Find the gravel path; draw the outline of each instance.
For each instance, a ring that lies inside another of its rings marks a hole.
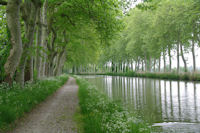
[[[77,94],[78,90],[78,86],[76,84],[75,79],[71,78],[69,78],[68,82],[53,95],[49,97],[46,101],[42,103],[37,107],[22,120],[20,122],[15,129],[11,132],[9,133],[77,133],[76,125],[74,121],[73,120],[73,116],[78,106],[78,98]]]

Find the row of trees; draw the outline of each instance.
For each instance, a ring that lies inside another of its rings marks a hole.
[[[0,0],[0,16],[2,21],[0,23],[0,71],[0,81],[4,81],[11,84],[14,80],[22,85],[23,85],[25,81],[31,81],[35,78],[42,78],[48,76],[53,76],[61,74],[65,63],[67,61],[66,65],[82,64],[86,64],[96,60],[99,54],[99,49],[107,44],[108,40],[112,39],[115,34],[122,28],[122,20],[123,14],[122,9],[127,6],[128,1],[114,0],[69,0],[65,1],[61,0],[8,0],[6,1]]]
[[[112,64],[112,71],[124,71],[127,67],[133,70],[133,67],[136,71],[140,70],[141,71],[158,72],[156,71],[172,72],[172,52],[175,51],[176,55],[177,64],[176,71],[178,74],[180,71],[180,57],[184,64],[184,72],[188,71],[187,61],[186,58],[185,53],[191,52],[193,59],[193,71],[196,72],[196,58],[195,47],[200,47],[200,1],[196,0],[163,0],[161,1],[154,1],[150,3],[146,3],[138,6],[139,8],[135,8],[130,11],[130,15],[125,18],[127,25],[125,30],[121,33],[120,37],[117,41],[113,41],[113,45],[110,46],[108,50],[107,49],[101,57],[100,62],[104,64]],[[164,64],[164,68],[161,68],[161,59],[163,59]],[[140,9],[145,7],[145,11]],[[169,60],[169,64],[167,64],[167,59]]]

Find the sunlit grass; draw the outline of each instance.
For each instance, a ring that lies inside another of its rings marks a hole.
[[[96,88],[83,79],[78,79],[77,82],[79,86],[79,94],[80,106],[82,115],[82,119],[85,133],[141,133],[146,133],[150,132],[150,129],[147,124],[143,121],[138,119],[132,114],[119,104],[118,104],[110,99],[104,94],[99,92]]]
[[[68,77],[69,76],[64,75],[62,76],[48,79],[35,82],[36,83],[27,83],[24,88],[21,88],[20,85],[14,83],[12,86],[7,85],[6,83],[0,84],[0,131],[8,129],[13,123],[15,120],[21,117],[27,112],[31,111],[37,104],[43,101],[50,95],[56,91],[59,88],[67,81]]]

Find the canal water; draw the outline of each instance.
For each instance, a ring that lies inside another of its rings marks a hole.
[[[131,111],[137,114],[138,117],[145,120],[153,126],[153,132],[157,133],[160,132],[168,133],[166,132],[174,133],[172,132],[179,133],[200,133],[200,83],[180,81],[174,81],[164,80],[145,78],[125,77],[117,76],[80,76],[93,84],[99,89],[107,95],[114,100],[118,100],[122,101],[125,106]]]

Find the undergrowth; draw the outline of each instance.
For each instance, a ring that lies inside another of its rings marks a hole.
[[[12,126],[14,125],[14,121],[21,117],[27,112],[31,111],[37,104],[43,101],[50,95],[56,91],[59,88],[67,81],[68,77],[69,76],[64,75],[59,77],[44,79],[46,80],[41,80],[34,83],[28,83],[22,88],[17,84],[15,83],[11,86],[5,83],[0,84],[0,131],[4,131],[8,129]]]
[[[77,82],[79,86],[79,94],[80,106],[84,128],[84,132],[87,133],[149,133],[150,131],[150,127],[143,121],[138,119],[119,104],[114,101],[110,99],[104,94],[97,90],[95,86],[90,85],[88,82],[83,79],[81,79],[77,78]]]

